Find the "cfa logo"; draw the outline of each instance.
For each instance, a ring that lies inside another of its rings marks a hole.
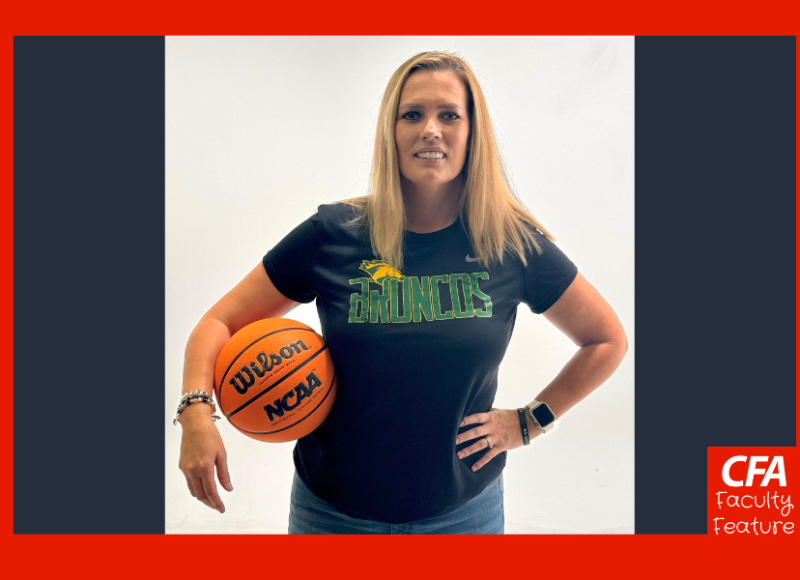
[[[787,486],[784,462],[783,456],[774,456],[767,469],[759,468],[757,464],[767,462],[770,458],[767,456],[750,456],[749,459],[746,481],[736,480],[732,479],[730,472],[732,465],[739,462],[748,462],[748,456],[737,455],[730,458],[726,461],[722,469],[722,476],[723,480],[728,486],[735,487],[745,486],[752,487],[755,475],[764,475],[759,486],[766,487],[771,479],[777,479],[781,487]]]

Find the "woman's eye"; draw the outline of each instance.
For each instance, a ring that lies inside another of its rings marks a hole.
[[[401,116],[401,119],[412,121],[421,119],[420,113],[416,111],[408,111]],[[460,119],[460,116],[457,114],[452,112],[442,113],[441,118],[446,121],[454,121]]]

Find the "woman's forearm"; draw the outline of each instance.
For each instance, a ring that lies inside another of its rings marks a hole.
[[[557,418],[561,417],[575,405],[586,397],[609,378],[619,366],[627,350],[627,341],[623,335],[618,342],[605,342],[583,346],[578,350],[549,385],[536,396],[536,400],[547,403]]]
[[[217,357],[219,353],[231,335],[229,328],[224,322],[212,316],[206,315],[201,319],[192,332],[187,342],[185,352],[183,378],[183,393],[195,390],[204,390],[211,394],[214,388],[214,369]]]
[[[595,389],[608,379],[619,366],[627,350],[627,341],[621,327],[619,331],[610,334],[616,338],[612,341],[587,344],[579,349],[552,382],[536,396],[536,400],[547,404],[558,419]],[[462,459],[491,445],[486,453],[473,464],[472,470],[477,471],[503,451],[520,447],[524,444],[525,432],[520,433],[519,416],[516,410],[492,409],[488,412],[474,414],[465,418],[460,427],[478,425],[456,436],[456,445],[467,441],[476,440],[472,445],[458,452],[458,457]],[[535,424],[530,413],[525,413],[529,440],[540,436],[545,432]],[[492,443],[487,442],[491,437]]]

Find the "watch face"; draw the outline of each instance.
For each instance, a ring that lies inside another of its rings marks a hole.
[[[555,416],[550,409],[546,404],[541,404],[535,408],[532,412],[532,414],[538,423],[540,427],[546,427],[555,420]]]

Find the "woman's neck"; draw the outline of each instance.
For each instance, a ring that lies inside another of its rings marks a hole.
[[[461,192],[461,178],[459,177],[437,189],[431,188],[424,189],[403,179],[402,186],[406,216],[406,222],[405,229],[415,233],[428,233],[444,229],[453,223],[458,217]]]

